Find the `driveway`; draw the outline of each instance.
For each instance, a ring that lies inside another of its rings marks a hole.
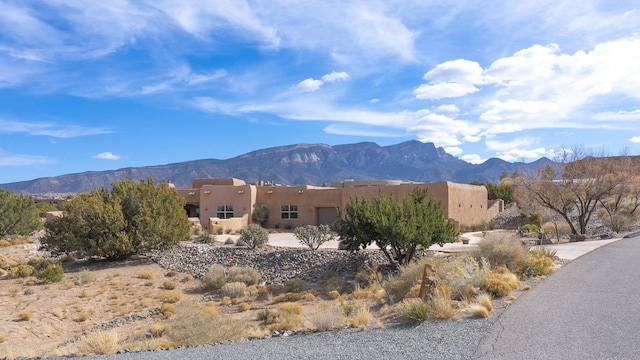
[[[640,282],[637,277],[640,272],[640,237],[618,240],[580,257],[568,264],[513,303],[501,316],[481,343],[476,354],[476,359],[640,359],[640,342],[638,338],[640,331]]]

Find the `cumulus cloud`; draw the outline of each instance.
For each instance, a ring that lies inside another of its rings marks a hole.
[[[454,104],[448,104],[446,105],[441,105],[437,107],[437,110],[441,112],[456,113],[460,112],[460,109]]]
[[[117,160],[121,157],[110,152],[103,152],[93,156],[93,158],[105,160]]]
[[[464,152],[463,149],[462,149],[458,147],[445,147],[444,150],[448,153],[454,156],[457,156],[463,153]]]
[[[310,78],[308,78],[291,87],[303,92],[313,92],[318,90],[326,83],[331,83],[350,79],[350,76],[345,72],[332,72],[321,77],[321,80]]]
[[[630,142],[635,143],[640,143],[640,136],[634,136],[630,138]]]
[[[484,163],[487,159],[483,159],[480,155],[476,154],[468,154],[460,157],[460,159],[472,164],[480,164]]]
[[[436,99],[455,98],[464,96],[478,92],[481,89],[475,86],[483,84],[483,70],[478,63],[462,59],[452,61],[448,61],[438,65],[426,73],[423,78],[430,83],[421,85],[413,91],[417,99]]]

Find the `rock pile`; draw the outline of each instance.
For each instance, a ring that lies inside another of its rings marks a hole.
[[[234,266],[254,268],[262,274],[262,281],[268,284],[281,284],[290,279],[299,278],[310,283],[317,283],[322,281],[328,272],[334,272],[346,279],[353,278],[360,266],[364,263],[377,262],[384,267],[388,262],[382,253],[376,250],[364,251],[354,254],[340,250],[323,249],[319,250],[285,248],[253,249],[234,247],[219,247],[214,245],[191,243],[183,243],[171,249],[147,254],[150,258],[166,269],[191,274],[197,278],[203,277],[213,264],[218,264],[228,267]]]

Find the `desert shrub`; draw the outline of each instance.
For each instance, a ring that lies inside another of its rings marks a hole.
[[[37,273],[37,277],[41,282],[46,283],[50,283],[59,282],[63,280],[64,275],[64,271],[61,265],[57,264],[48,264],[46,268]]]
[[[216,305],[214,301],[209,301],[204,304],[203,310],[209,314],[210,315],[216,315],[218,314],[218,310]]]
[[[305,299],[305,293],[295,293],[290,292],[282,294],[276,296],[271,299],[272,303],[293,302],[299,301]]]
[[[520,228],[521,231],[529,233],[538,233],[540,230],[538,226],[534,224],[526,224],[521,227]]]
[[[480,295],[476,298],[476,303],[477,303],[485,307],[488,311],[492,311],[493,309],[493,305],[491,295],[485,293]]]
[[[238,238],[236,242],[235,243],[236,246],[239,247],[247,246],[247,244],[242,238]]]
[[[33,266],[25,264],[21,264],[10,268],[9,273],[9,277],[12,278],[25,278],[31,276],[34,272],[35,270]]]
[[[379,265],[376,261],[369,263],[364,263],[359,267],[355,277],[358,282],[363,286],[369,286],[375,284],[380,284],[382,280],[382,274],[378,271]]]
[[[419,299],[405,301],[401,306],[400,309],[402,315],[409,321],[413,323],[422,323],[428,319],[429,308],[427,304],[423,301]]]
[[[168,280],[167,280],[163,282],[162,288],[166,290],[173,290],[177,288],[178,286],[178,284],[176,282]]]
[[[219,314],[214,315],[206,311],[201,307],[190,301],[184,301],[177,305],[178,310],[177,314],[167,322],[167,329],[165,335],[169,340],[180,346],[191,346],[224,342],[235,340],[242,338],[246,332],[245,324],[240,320]]]
[[[182,295],[181,293],[166,291],[160,291],[158,294],[158,298],[162,300],[165,303],[172,303],[170,304],[176,303],[182,299]]]
[[[223,296],[220,301],[220,305],[227,305],[231,303],[231,298],[228,296]]]
[[[7,259],[4,256],[0,255],[0,269],[8,269],[9,267],[9,263]]]
[[[351,318],[349,318],[349,324],[353,327],[358,327],[364,330],[368,326],[372,324],[373,320],[373,316],[369,310],[369,308],[363,305],[357,307]]]
[[[519,281],[515,274],[503,274],[493,273],[487,277],[483,286],[483,290],[492,295],[498,297],[502,297],[506,296],[510,294],[512,290],[516,289],[519,285]]]
[[[270,309],[262,309],[264,310],[259,310],[257,313],[257,319],[261,321],[263,321],[267,320],[267,319],[272,312]]]
[[[340,292],[336,290],[332,290],[327,293],[327,295],[328,297],[333,300],[338,299],[336,298],[340,297]]]
[[[30,321],[32,318],[33,317],[33,313],[30,311],[23,311],[18,314],[18,320],[21,321]]]
[[[203,232],[203,233],[198,234],[196,238],[195,237],[196,242],[206,244],[210,244],[215,242],[216,241],[216,237],[207,233]]]
[[[337,235],[332,231],[329,225],[323,224],[318,226],[310,225],[300,226],[295,229],[294,236],[298,239],[300,243],[308,247],[313,250],[317,250],[323,243],[330,241],[335,240]]]
[[[149,270],[143,270],[145,269],[136,271],[136,276],[141,279],[151,280],[155,280],[156,276],[156,275],[153,271]]]
[[[258,298],[265,297],[268,293],[269,292],[267,286],[263,284],[258,284],[260,285],[254,285],[248,286],[246,290],[245,295],[254,300]]]
[[[89,270],[85,269],[82,269],[78,274],[78,279],[81,284],[85,284],[92,283],[96,280],[96,276],[95,273]]]
[[[229,238],[226,239],[224,243],[226,245],[231,245],[235,244],[235,241],[233,239],[229,237]]]
[[[221,289],[226,283],[225,270],[223,266],[218,264],[213,264],[210,268],[208,272],[200,279],[203,291],[215,291]]]
[[[0,239],[0,247],[6,247],[11,246],[11,244],[8,240],[4,239]]]
[[[479,318],[488,318],[489,316],[489,310],[484,306],[480,304],[471,304],[469,308],[470,314],[471,312],[472,317]]]
[[[238,241],[242,240],[248,248],[253,249],[262,246],[268,242],[268,233],[265,229],[260,226],[256,224],[251,224],[246,228],[241,230],[240,233],[241,235]]]
[[[26,295],[32,295],[36,292],[32,289],[34,288],[28,288],[24,290],[23,294]]]
[[[161,313],[166,317],[170,317],[176,314],[177,310],[175,305],[171,303],[164,303],[160,308]]]
[[[80,311],[77,318],[76,317],[76,321],[81,322],[83,322],[89,319],[90,318],[90,314],[86,311]]]
[[[288,280],[287,280],[284,285],[287,292],[298,293],[303,291],[306,285],[304,281],[300,279],[296,278]]]
[[[116,331],[112,330],[110,331],[104,331],[95,333],[86,338],[80,346],[80,352],[86,355],[108,355],[113,354],[119,350],[118,343],[118,336]]]
[[[272,331],[277,330],[281,331],[284,330],[293,330],[301,324],[302,320],[301,314],[302,312],[302,306],[296,303],[288,302],[280,305],[277,311],[269,314],[266,320],[267,328]]]
[[[427,260],[426,258],[415,262],[413,262],[401,267],[399,273],[396,275],[390,276],[388,280],[383,283],[383,287],[386,292],[388,297],[391,302],[397,302],[405,298],[413,286],[420,284],[425,264]]]
[[[260,283],[259,282],[261,277],[260,273],[256,270],[252,268],[244,267],[232,267],[228,269],[226,281],[229,282],[242,282],[248,286]]]
[[[148,331],[152,336],[156,337],[160,337],[165,332],[166,328],[166,326],[164,324],[160,323],[154,323],[149,327]]]
[[[231,298],[235,298],[243,296],[245,292],[247,287],[245,283],[239,282],[232,282],[224,285],[221,289],[221,293],[225,296],[227,296]]]
[[[553,265],[553,257],[555,254],[555,252],[549,253],[548,254],[544,248],[540,248],[540,249],[532,251],[530,255],[529,261],[523,269],[518,273],[522,276],[526,277],[539,276],[543,276],[548,275],[554,272]]]
[[[238,305],[238,310],[241,312],[247,311],[251,309],[251,308],[250,304],[246,303],[247,302],[243,302]]]
[[[318,307],[316,312],[307,316],[308,320],[313,324],[316,329],[323,331],[339,328],[342,322],[342,312],[336,305],[332,304],[330,305],[325,303],[321,303]]]
[[[492,233],[478,243],[478,250],[475,254],[477,260],[485,259],[494,267],[502,265],[514,272],[517,272],[527,264],[529,259],[529,253],[527,249],[523,247],[519,239],[513,238],[510,234],[504,233]]]
[[[450,287],[451,291],[451,298],[457,300],[467,300],[475,296],[483,284],[485,279],[491,271],[489,263],[484,259],[476,260],[470,257],[455,256],[446,258],[440,257],[432,257],[426,261],[435,266],[440,283],[444,284]]]
[[[257,205],[254,209],[252,215],[252,222],[262,225],[260,226],[264,226],[268,219],[268,210],[266,206],[262,205]]]

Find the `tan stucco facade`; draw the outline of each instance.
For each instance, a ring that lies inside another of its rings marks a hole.
[[[202,227],[212,233],[222,230],[235,232],[245,227],[252,222],[251,217],[253,210],[259,206],[265,206],[268,212],[267,228],[293,228],[304,225],[318,225],[335,221],[338,209],[341,213],[353,197],[377,197],[381,191],[386,195],[400,201],[417,188],[426,188],[430,197],[440,202],[447,217],[462,226],[472,226],[486,223],[504,208],[501,201],[490,203],[487,199],[486,187],[447,182],[425,183],[394,181],[348,181],[332,183],[330,187],[322,187],[305,185],[297,186],[284,186],[260,183],[256,184],[248,184],[238,179],[195,179],[191,188],[176,188],[178,195],[185,199],[186,209],[189,216],[199,218]]]

